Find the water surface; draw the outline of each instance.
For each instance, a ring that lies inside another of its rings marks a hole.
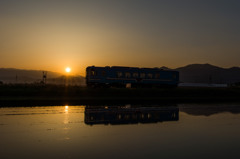
[[[60,106],[38,107],[14,107],[0,108],[0,158],[6,159],[11,158],[22,158],[26,159],[39,158],[82,158],[86,159],[97,158],[115,158],[113,159],[132,158],[142,159],[149,158],[233,158],[239,158],[240,136],[240,105],[236,104],[208,105],[190,104],[188,105],[158,106],[159,105],[147,106],[140,105],[104,106]]]

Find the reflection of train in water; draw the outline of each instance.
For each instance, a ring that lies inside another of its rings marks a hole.
[[[120,106],[106,106],[108,107],[100,106],[86,106],[85,111],[85,123],[89,125],[100,124],[127,124],[148,123],[153,123],[167,121],[178,121],[179,119],[179,108],[174,106],[168,107],[142,107]]]
[[[99,67],[91,66],[86,68],[86,78],[87,86],[95,86],[93,87],[102,86],[107,86],[124,87],[127,85],[131,85],[131,87],[151,87],[153,86],[158,87],[167,86],[171,87],[175,87],[178,85],[179,81],[179,72],[175,71],[159,69],[160,68],[148,68],[126,67],[122,67],[116,66],[108,67],[110,66],[103,67]]]

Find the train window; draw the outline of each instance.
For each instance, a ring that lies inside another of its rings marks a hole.
[[[150,119],[151,118],[151,114],[149,112],[147,115],[148,119]]]
[[[136,71],[134,74],[133,72],[133,76],[134,78],[138,78],[138,73]]]
[[[145,73],[140,73],[140,78],[145,78]]]
[[[153,78],[153,74],[149,73],[148,73],[147,77],[149,78]]]
[[[123,73],[121,72],[117,72],[117,77],[119,78],[123,76]]]
[[[128,72],[126,72],[125,75],[126,78],[130,78],[131,76],[132,75]]]
[[[102,76],[106,76],[106,71],[102,71]]]
[[[92,76],[96,75],[96,72],[93,70],[91,70],[90,75]]]
[[[160,78],[160,74],[158,73],[156,73],[155,76],[156,79],[159,79]]]

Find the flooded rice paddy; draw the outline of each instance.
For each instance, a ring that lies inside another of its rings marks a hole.
[[[17,107],[0,107],[0,158],[7,159],[24,158],[22,159],[65,158],[81,158],[85,159],[108,158],[120,159],[125,158],[133,158],[140,159],[151,158],[155,159],[164,158],[235,158],[239,158],[240,136],[240,104],[205,104],[201,105],[197,104],[183,104],[166,106],[154,105],[131,105],[130,104],[114,106],[109,105],[97,106],[71,106]]]

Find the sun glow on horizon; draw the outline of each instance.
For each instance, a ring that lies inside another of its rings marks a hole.
[[[68,73],[72,72],[71,71],[71,69],[72,68],[69,67],[65,68],[65,71]]]

